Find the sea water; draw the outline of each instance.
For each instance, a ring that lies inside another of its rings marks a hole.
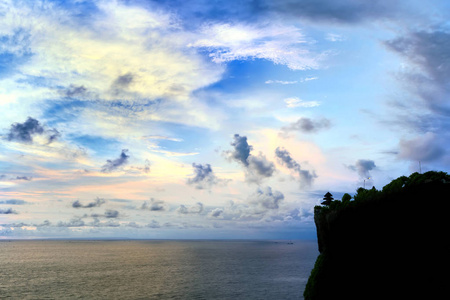
[[[123,240],[119,241],[89,240],[41,240],[25,241],[0,241],[0,298],[23,299],[222,299],[301,299],[305,285],[318,254],[316,241],[294,241],[292,245],[287,241],[171,241]]]

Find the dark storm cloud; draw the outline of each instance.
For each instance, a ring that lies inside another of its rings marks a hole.
[[[45,130],[45,128],[41,125],[39,121],[29,116],[24,123],[15,123],[11,125],[7,138],[10,141],[32,144],[33,142],[33,135],[46,135],[48,141],[47,143],[49,144],[57,140],[60,136],[59,131],[54,128],[52,129]]]
[[[272,188],[268,186],[263,189],[259,188],[256,191],[256,192],[249,197],[250,202],[266,209],[278,209],[279,207],[280,202],[284,199],[284,195],[280,192],[275,190],[276,191],[272,191]]]
[[[259,183],[263,179],[272,176],[275,170],[275,166],[272,162],[268,161],[264,155],[260,152],[257,156],[249,154],[254,148],[248,144],[246,136],[241,136],[238,134],[234,134],[234,141],[230,144],[235,148],[230,151],[224,151],[224,153],[230,160],[234,160],[240,163],[242,163],[245,168],[246,176],[246,181],[251,182]]]
[[[318,130],[326,129],[330,128],[331,124],[330,120],[324,118],[317,120],[313,120],[309,118],[304,117],[299,119],[295,122],[290,124],[289,125],[282,128],[281,131],[280,135],[286,137],[289,133],[290,132],[294,131],[304,133],[314,133],[320,131]]]
[[[0,209],[0,214],[16,214],[18,213],[11,208],[6,208],[8,209]]]
[[[164,201],[153,199],[155,198],[151,198],[150,201],[150,203],[144,202],[142,206],[141,205],[141,209],[145,210],[156,211],[164,211],[165,209],[165,205]]]
[[[363,178],[368,178],[372,175],[370,175],[370,171],[376,168],[375,162],[372,160],[367,160],[361,159],[357,161],[356,161],[355,165],[348,166],[349,169],[357,172],[360,177]]]
[[[88,208],[99,207],[106,202],[103,198],[101,198],[97,197],[94,202],[91,202],[85,205],[84,205],[78,200],[77,200],[72,203],[72,207],[75,208]]]
[[[27,202],[23,200],[17,199],[8,199],[10,200],[6,200],[0,201],[0,204],[19,205],[23,205],[28,203]]]
[[[114,160],[107,160],[107,163],[102,167],[101,172],[105,173],[109,173],[115,170],[121,166],[125,165],[128,161],[129,155],[125,154],[128,152],[128,149],[123,149],[120,155],[120,157]]]
[[[441,158],[445,153],[444,149],[441,142],[435,134],[429,132],[414,139],[408,140],[401,140],[399,144],[399,148],[398,157],[404,159],[415,161],[429,162]]]
[[[25,143],[32,143],[33,141],[32,135],[37,134],[41,134],[44,132],[44,128],[40,125],[39,121],[33,118],[29,117],[24,123],[16,123],[12,124],[10,130],[8,134],[8,141],[15,141]]]
[[[431,109],[435,112],[440,113],[450,114],[450,106],[449,102],[450,90],[450,84],[448,80],[450,76],[450,34],[448,31],[437,29],[439,30],[411,32],[410,34],[385,42],[387,48],[398,54],[407,60],[413,67],[407,72],[398,78],[406,84],[409,91],[415,94]]]
[[[313,181],[317,176],[314,171],[302,170],[300,164],[295,161],[287,150],[283,148],[277,147],[275,151],[275,154],[278,159],[278,162],[282,165],[283,165],[297,173],[299,177],[299,181],[301,186],[311,186],[311,185]]]

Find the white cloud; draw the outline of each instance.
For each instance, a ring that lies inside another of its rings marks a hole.
[[[338,42],[345,41],[346,39],[345,37],[339,34],[331,33],[327,33],[325,37],[326,40],[333,42]]]
[[[284,99],[284,101],[286,104],[286,106],[290,108],[301,107],[305,108],[316,107],[320,105],[320,102],[316,101],[305,101],[300,99],[296,97],[292,97]]]
[[[67,88],[71,86],[82,86],[90,93],[102,99],[121,99],[164,98],[187,99],[191,92],[219,80],[224,68],[209,62],[194,49],[186,47],[188,33],[179,29],[174,17],[170,14],[159,11],[148,11],[137,6],[127,5],[117,1],[97,1],[100,12],[93,16],[88,25],[80,24],[71,12],[47,3],[11,3],[0,7],[0,12],[4,17],[0,21],[0,35],[12,38],[20,31],[25,33],[22,40],[1,50],[20,55],[25,51],[32,53],[28,61],[19,67],[21,74],[46,78],[52,86]]]
[[[313,53],[308,50],[308,41],[299,28],[292,26],[287,26],[271,24],[259,24],[255,25],[241,24],[206,24],[202,29],[200,33],[200,37],[194,42],[190,44],[191,47],[202,48],[210,51],[210,56],[214,62],[221,63],[234,60],[255,59],[255,58],[268,60],[278,64],[282,64],[294,70],[315,69],[319,67],[319,63],[322,55],[318,55]]]
[[[290,81],[274,80],[269,80],[265,81],[265,84],[280,84],[284,85],[295,84],[299,82],[297,81]]]
[[[306,82],[316,80],[320,78],[312,76],[310,77],[303,78],[302,77],[301,82]]]

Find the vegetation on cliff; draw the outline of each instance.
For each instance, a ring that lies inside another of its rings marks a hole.
[[[403,176],[394,180],[380,190],[359,188],[351,201],[351,196],[346,194],[342,197],[342,201],[336,200],[329,201],[330,195],[325,196],[323,206],[315,206],[315,219],[320,254],[311,273],[304,294],[305,300],[328,299],[405,299],[411,296],[429,298],[432,293],[442,292],[443,285],[442,274],[447,273],[449,248],[449,230],[450,176],[443,172],[428,172],[423,174],[415,173],[407,177]]]

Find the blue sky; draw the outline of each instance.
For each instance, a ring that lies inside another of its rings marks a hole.
[[[419,171],[419,161],[422,170],[450,170],[449,133],[450,59],[449,4],[444,1],[333,1],[329,0],[185,1],[22,1],[2,0],[0,4],[0,232],[1,238],[92,237],[163,238],[315,238],[313,208],[328,190],[338,199],[345,192],[352,194],[361,186],[381,188],[396,177]]]

